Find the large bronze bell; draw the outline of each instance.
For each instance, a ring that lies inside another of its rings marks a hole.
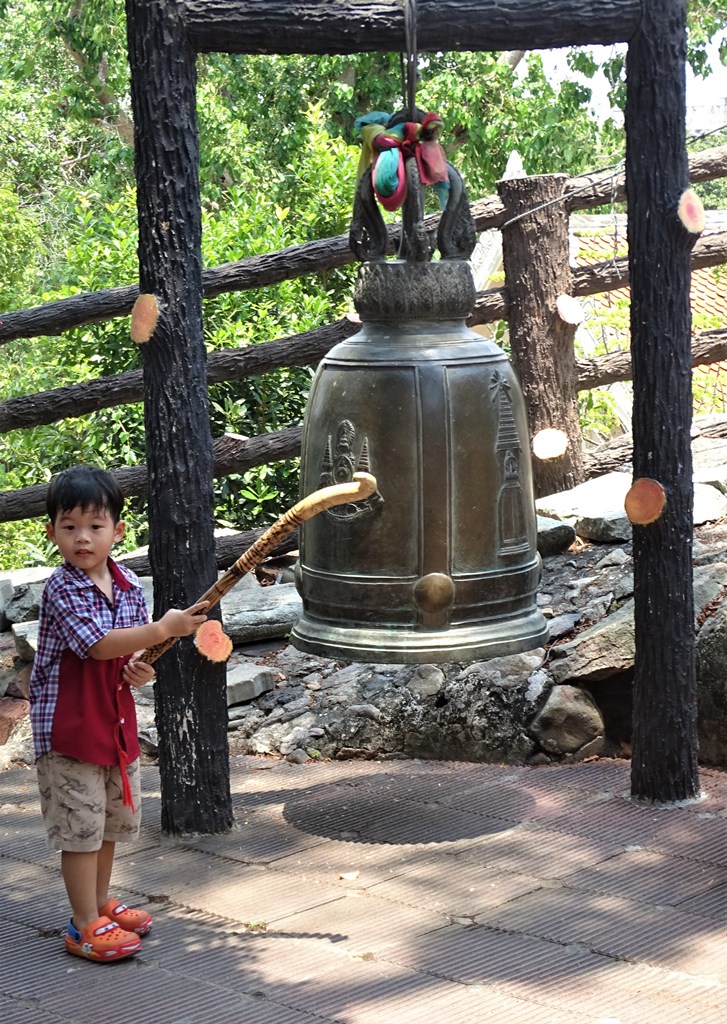
[[[475,300],[475,287],[468,262],[476,237],[461,179],[450,164],[451,197],[439,225],[438,246],[443,259],[432,262],[414,159],[406,160],[411,194],[405,206],[398,260],[386,260],[386,229],[375,205],[369,173],[358,188],[350,241],[357,255],[366,259],[359,271],[354,303],[364,325],[359,333],[334,347],[319,365],[311,390],[304,425],[301,473],[302,494],[349,478],[359,469],[376,476],[378,492],[363,503],[332,508],[301,526],[297,584],[305,608],[290,637],[296,648],[335,659],[369,662],[452,662],[477,660],[538,647],[547,637],[547,625],[535,602],[540,573],[526,417],[518,381],[502,349],[464,326]]]

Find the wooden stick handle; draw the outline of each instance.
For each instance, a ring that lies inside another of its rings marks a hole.
[[[374,494],[377,486],[376,478],[367,473],[354,473],[352,481],[318,490],[305,497],[290,509],[260,536],[212,586],[194,604],[209,601],[209,608],[214,607],[228,591],[280,544],[283,539],[302,523],[333,506],[361,501]],[[146,649],[138,659],[148,664],[153,663],[179,639],[175,637]]]

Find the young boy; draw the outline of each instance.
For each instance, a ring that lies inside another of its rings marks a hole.
[[[122,538],[126,524],[120,519],[124,499],[113,477],[107,471],[79,465],[52,478],[47,493],[47,536],[57,545],[64,562],[49,576],[41,601],[37,650],[30,682],[31,716],[42,810],[50,848],[61,851],[61,869],[72,912],[64,940],[67,952],[96,961],[120,960],[136,954],[141,948],[140,937],[149,933],[153,920],[146,911],[131,909],[108,895],[116,841],[129,842],[138,836],[140,821],[139,745],[131,686],[141,686],[154,678],[154,669],[138,659],[138,652],[166,639],[192,634],[205,619],[206,601],[185,610],[171,609],[158,621],[150,622],[138,577],[109,558],[112,546]]]

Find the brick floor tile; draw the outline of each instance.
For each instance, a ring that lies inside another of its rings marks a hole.
[[[641,902],[669,905],[676,905],[714,889],[727,881],[727,868],[670,857],[647,850],[634,850],[624,852],[600,863],[566,876],[563,880],[564,885],[571,888],[616,895]]]

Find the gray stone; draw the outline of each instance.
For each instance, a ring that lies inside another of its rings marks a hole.
[[[694,600],[695,619],[698,619],[703,609],[710,605],[723,595],[723,588],[727,580],[727,563],[719,561],[696,567],[693,576]]]
[[[697,482],[694,486],[694,500],[693,521],[695,525],[716,521],[727,515],[727,498],[715,487]]]
[[[302,602],[294,585],[284,584],[279,586],[259,587],[255,589],[235,588],[222,602],[222,618],[224,630],[234,643],[240,644],[271,637],[281,637],[287,635],[302,613]]]
[[[620,602],[627,598],[632,596],[634,591],[634,580],[633,573],[628,573],[613,584],[613,597],[615,602]]]
[[[722,493],[727,495],[727,464],[723,464],[696,468],[693,477],[694,482],[714,487]]]
[[[576,537],[575,529],[568,523],[541,515],[536,515],[537,533],[537,549],[541,556],[546,557],[564,551],[572,544]]]
[[[579,537],[599,543],[608,543],[629,542],[632,538],[632,527],[624,510],[620,512],[609,512],[601,516],[580,516],[575,523],[575,531]]]
[[[527,679],[527,688],[525,694],[525,699],[527,703],[533,704],[537,702],[542,694],[552,683],[552,678],[545,669],[539,669]]]
[[[634,621],[633,602],[631,599],[620,609],[581,633],[572,641],[555,647],[551,650],[550,670],[556,683],[574,679],[597,680],[612,676],[633,666],[634,658]]]
[[[33,662],[37,648],[38,630],[38,621],[30,622],[17,623],[12,626],[12,631],[15,642],[16,651],[19,658],[27,662]]]
[[[576,751],[566,757],[565,761],[582,761],[589,758],[598,757],[604,754],[606,747],[606,740],[604,735],[600,735],[591,741],[586,743]]]
[[[613,566],[621,566],[625,564],[630,560],[630,556],[621,548],[615,548],[606,554],[596,562],[595,569],[598,570]]]
[[[157,757],[159,752],[158,743],[158,732],[155,726],[154,728],[139,732],[139,743],[141,751],[145,754],[152,757]]]
[[[227,706],[248,702],[266,692],[273,690],[275,686],[275,676],[272,670],[268,668],[252,664],[240,663],[227,671]]]
[[[416,670],[407,683],[408,687],[421,698],[432,696],[440,691],[445,682],[445,675],[436,665],[420,665]]]
[[[575,752],[604,735],[604,724],[598,708],[590,695],[580,687],[559,685],[554,686],[544,706],[531,724],[531,731],[543,749],[549,753],[566,754]]]
[[[707,619],[699,631],[697,639],[698,673],[698,728],[700,760],[707,764],[727,766],[727,606],[724,601],[715,613]]]
[[[623,514],[625,496],[631,484],[631,473],[612,472],[590,480],[569,490],[537,499],[535,504],[537,513],[574,524],[579,518],[599,518],[610,513]]]
[[[621,536],[615,536],[621,528],[616,523],[619,517],[625,517],[624,500],[632,482],[632,472],[611,472],[595,478],[566,491],[540,498],[535,503],[536,511],[539,515],[568,522],[578,531],[583,536],[600,541],[606,540],[606,534],[610,529],[614,534],[610,540],[626,540],[631,537],[624,526]],[[718,520],[727,515],[727,499],[717,488],[697,482],[694,486],[694,512],[693,521],[695,525]],[[603,527],[597,527],[598,521],[602,521]]]
[[[23,623],[37,620],[39,613],[39,606],[45,583],[38,582],[36,583],[30,582],[16,587],[13,596],[5,606],[4,612],[7,619],[10,623]]]
[[[14,594],[14,586],[9,578],[0,579],[0,632],[4,632],[10,628],[10,621],[5,612],[5,608],[12,599]]]
[[[150,577],[141,577],[139,578],[144,594],[145,600],[150,617],[154,617],[154,596],[153,579]]]
[[[475,663],[466,667],[457,678],[466,679],[470,676],[477,676],[485,685],[500,688],[515,686],[522,683],[523,679],[541,667],[545,658],[545,649],[539,648],[532,651],[492,659],[486,662]]]
[[[292,764],[302,764],[309,761],[310,757],[307,751],[301,748],[297,748],[286,754],[286,761]]]
[[[349,713],[352,714],[367,718],[373,721],[377,721],[382,717],[382,713],[378,708],[371,704],[351,704],[348,709]]]
[[[551,648],[551,671],[557,684],[579,679],[595,681],[606,678],[627,670],[633,666],[635,650],[634,633],[634,600],[628,600],[620,609],[586,629],[571,642]],[[701,609],[709,605],[723,594],[723,586],[727,576],[727,565],[721,562],[698,567],[694,571],[694,590],[695,620]]]
[[[17,764],[25,764],[30,765],[34,764],[35,757],[30,719],[27,714],[16,724],[6,742],[0,745],[0,770],[6,770]]]

